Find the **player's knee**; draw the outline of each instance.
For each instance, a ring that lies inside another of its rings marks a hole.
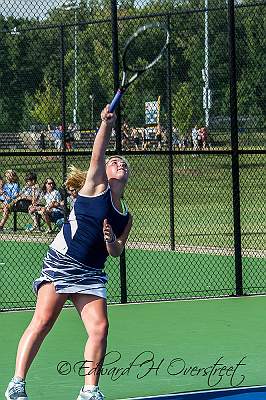
[[[51,329],[55,321],[54,317],[52,315],[46,314],[48,315],[37,316],[39,317],[34,318],[31,324],[31,328],[38,333],[43,334],[47,334]]]
[[[107,319],[103,319],[103,320],[98,321],[91,327],[90,332],[90,337],[93,337],[99,340],[102,340],[106,338],[108,334],[109,324]]]

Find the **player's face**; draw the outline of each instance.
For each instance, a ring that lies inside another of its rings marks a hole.
[[[108,162],[106,166],[106,172],[108,180],[113,179],[121,180],[122,182],[127,183],[129,171],[127,163],[123,160],[119,158],[111,158]]]

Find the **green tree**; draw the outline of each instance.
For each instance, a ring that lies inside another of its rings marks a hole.
[[[5,132],[7,130],[8,122],[8,113],[6,109],[5,103],[3,98],[0,98],[0,113],[1,117],[0,122],[0,132]]]
[[[184,83],[179,86],[178,91],[174,94],[173,99],[173,112],[172,110],[173,117],[173,121],[174,127],[178,128],[181,135],[184,135],[191,129],[192,123],[193,110],[191,89],[189,83]]]
[[[32,118],[36,121],[36,123],[47,125],[51,123],[56,123],[58,124],[61,120],[61,113],[60,109],[61,97],[60,91],[53,86],[46,77],[42,89],[37,90],[34,96],[34,107],[30,110],[30,114]]]
[[[266,69],[266,55],[265,50],[266,46],[266,42],[264,29],[265,25],[265,8],[258,6],[251,9],[245,9],[241,10],[241,20],[243,25],[242,32],[242,37],[244,36],[242,48],[244,47],[245,51],[245,59],[240,61],[242,66],[240,78],[239,93],[239,112],[253,118],[253,127],[263,128],[262,123],[265,127],[265,118],[261,117],[266,114],[266,93],[265,89]]]

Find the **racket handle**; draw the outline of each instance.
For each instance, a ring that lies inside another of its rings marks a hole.
[[[121,99],[124,93],[124,91],[120,89],[119,88],[113,99],[109,107],[109,110],[111,113],[115,111],[116,108],[120,102]]]

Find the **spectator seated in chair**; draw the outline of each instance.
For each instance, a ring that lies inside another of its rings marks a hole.
[[[16,199],[13,203],[12,210],[15,213],[20,212],[25,213],[29,213],[31,216],[30,210],[33,205],[38,201],[40,194],[40,188],[37,182],[37,176],[35,172],[28,172],[25,177],[25,181],[26,185],[22,189]],[[34,224],[32,229],[40,230],[39,221],[37,223],[34,218]]]
[[[60,219],[64,217],[64,213],[62,203],[62,197],[60,193],[56,188],[55,182],[53,178],[47,178],[43,186],[41,195],[39,200],[39,204],[34,205],[30,209],[30,214],[34,214],[36,219],[39,214],[46,223],[48,227],[46,233],[53,233],[52,223],[56,223]],[[40,205],[44,201],[46,205]]]
[[[3,188],[4,184],[4,180],[2,176],[0,176],[0,209],[1,209],[5,199],[4,194],[4,190]]]
[[[28,212],[29,208],[32,204],[34,202],[37,200],[40,194],[40,189],[37,183],[37,177],[36,173],[32,172],[29,172],[25,177],[25,182],[26,184],[19,193],[19,194],[13,203],[13,211],[22,212]]]
[[[6,181],[3,185],[3,179],[2,182],[1,196],[3,200],[2,202],[1,200],[2,205],[2,209],[1,210],[3,214],[0,223],[0,230],[3,230],[4,226],[6,223],[9,217],[14,203],[18,196],[20,190],[19,187],[19,180],[17,174],[14,170],[10,169],[12,170],[7,170],[5,173],[5,181]]]

